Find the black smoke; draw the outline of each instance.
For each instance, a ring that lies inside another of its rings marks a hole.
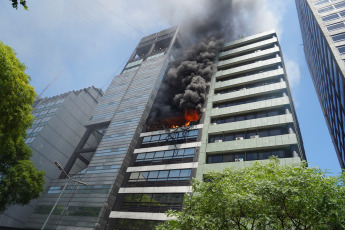
[[[155,101],[149,118],[149,122],[157,121],[169,117],[182,115],[186,109],[195,109],[201,113],[208,91],[210,81],[213,74],[216,70],[214,62],[217,56],[217,53],[226,39],[230,38],[232,23],[231,17],[232,5],[232,0],[209,0],[203,2],[206,10],[203,14],[193,18],[188,18],[181,26],[181,34],[186,37],[192,43],[172,65],[165,76]]]

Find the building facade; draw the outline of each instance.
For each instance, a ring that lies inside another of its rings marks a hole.
[[[85,124],[86,130],[68,162],[62,165],[67,173],[71,173],[72,169],[82,154],[90,154],[90,159],[87,168],[74,177],[88,184],[79,186],[74,183],[69,183],[46,227],[48,229],[105,229],[107,224],[110,212],[113,208],[118,192],[132,155],[144,126],[163,77],[174,52],[182,40],[176,27],[142,38],[125,67],[120,75],[115,77],[110,84],[89,120]],[[27,223],[26,228],[41,228],[49,213],[66,183],[63,173],[59,179],[51,181],[46,191],[38,201],[34,212]],[[92,133],[98,133],[102,135],[97,146],[85,147]]]
[[[31,127],[27,131],[26,143],[31,148],[33,155],[30,160],[34,162],[36,169],[45,171],[45,186],[47,187],[51,180],[57,179],[60,173],[59,169],[53,163],[57,161],[65,165],[69,160],[77,144],[81,140],[81,135],[85,130],[84,123],[87,121],[102,95],[102,91],[93,87],[91,87],[77,91],[73,91],[56,96],[36,100],[33,107],[33,115],[36,119]],[[17,228],[23,228],[28,220],[28,216],[32,213],[36,204],[37,200],[33,200],[29,205],[23,206],[10,206],[0,217],[0,226],[5,226]],[[84,169],[86,166],[84,162],[78,161],[74,168],[72,169],[72,173],[76,173]]]
[[[58,171],[53,173],[60,176],[51,179],[45,191],[35,205],[35,209],[26,223],[25,228],[38,229],[42,227],[57,200],[57,205],[47,223],[46,229],[153,229],[158,224],[169,219],[165,214],[168,209],[181,210],[184,194],[191,192],[191,178],[201,179],[211,170],[220,170],[230,166],[245,167],[259,160],[266,160],[273,155],[278,156],[282,163],[290,164],[306,160],[301,136],[278,40],[275,31],[269,31],[228,43],[222,47],[216,60],[217,70],[212,77],[206,102],[199,119],[180,127],[167,126],[163,123],[149,123],[148,118],[163,78],[179,49],[185,46],[178,28],[174,27],[142,38],[120,75],[114,78],[98,104],[84,125],[84,129],[77,132],[81,138],[72,141],[76,144],[68,159],[63,160],[57,159],[69,175],[87,184],[82,186],[75,182],[66,180],[66,176]]]
[[[341,168],[345,169],[345,145],[344,141],[345,129],[345,97],[344,93],[345,49],[345,1],[335,0],[296,0],[296,4],[300,23],[306,59],[323,112],[337,153]]]
[[[182,210],[183,195],[191,191],[191,178],[201,179],[212,170],[221,170],[227,167],[246,167],[259,160],[267,160],[271,155],[278,156],[283,164],[298,163],[306,159],[302,140],[285,69],[282,55],[276,33],[272,31],[262,33],[225,44],[219,52],[217,64],[217,71],[212,78],[205,108],[200,121],[189,126],[170,129],[163,128],[152,131],[150,125],[140,134],[139,143],[133,153],[132,159],[127,169],[113,210],[110,214],[108,229],[153,229],[157,225],[170,218],[163,213],[169,209]]]

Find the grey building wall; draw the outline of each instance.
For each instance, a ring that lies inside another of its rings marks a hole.
[[[33,115],[37,118],[34,123],[27,131],[28,135],[26,141],[33,153],[31,159],[34,163],[36,168],[45,172],[45,189],[51,180],[57,179],[60,173],[54,163],[56,161],[60,162],[62,165],[66,164],[85,130],[84,122],[88,120],[91,113],[97,104],[99,99],[102,95],[101,90],[92,87],[81,90],[69,92],[54,97],[37,100],[34,105]],[[28,216],[33,212],[37,200],[33,200],[29,205],[23,206],[10,206],[0,217],[0,226],[4,226],[22,228],[28,220]],[[86,166],[81,164],[75,170],[80,171]]]
[[[170,59],[172,47],[178,35],[177,28],[171,28],[146,37],[141,40],[121,74],[113,79],[102,99],[90,118],[85,124],[85,128],[101,126],[105,126],[104,135],[86,169],[76,176],[88,185],[79,187],[72,183],[67,188],[60,201],[54,214],[48,223],[47,228],[70,229],[80,228],[87,229],[105,229],[109,215],[113,206],[125,172],[146,120]],[[65,179],[59,179],[51,182],[46,192],[38,201],[35,212],[31,216],[26,226],[30,228],[40,228],[45,220],[66,181]]]
[[[345,50],[345,1],[337,1],[325,0],[321,1],[315,0],[296,0],[296,5],[302,34],[304,51],[311,76],[327,123],[338,158],[341,167],[345,168],[345,145],[344,141],[345,129],[345,96],[344,92]]]

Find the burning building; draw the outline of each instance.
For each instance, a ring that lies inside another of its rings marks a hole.
[[[109,229],[152,229],[158,224],[169,219],[164,212],[170,209],[181,211],[184,194],[191,191],[191,178],[201,179],[211,170],[220,170],[230,166],[243,167],[250,165],[255,161],[266,160],[271,156],[278,156],[283,164],[295,163],[306,160],[303,145],[278,39],[275,31],[269,31],[227,43],[213,43],[206,62],[214,61],[205,65],[197,58],[191,61],[185,59],[177,64],[173,63],[166,74],[159,92],[133,154],[122,183],[113,210],[110,214]],[[200,86],[192,86],[195,79],[201,79]],[[182,71],[187,79],[179,78]],[[210,74],[204,69],[211,70]]]
[[[266,160],[273,155],[279,157],[284,164],[306,160],[301,136],[278,40],[273,30],[226,43],[221,39],[212,36],[198,41],[182,54],[183,47],[187,46],[178,27],[174,27],[142,38],[120,75],[113,79],[90,118],[85,124],[86,129],[71,158],[63,166],[66,173],[71,173],[81,154],[88,154],[87,165],[74,176],[88,185],[78,185],[71,181],[63,192],[66,179],[62,173],[58,179],[51,181],[41,198],[37,201],[35,210],[26,224],[26,228],[41,228],[60,193],[62,195],[46,225],[47,229],[63,229],[79,227],[85,229],[152,229],[158,224],[169,219],[165,213],[168,209],[181,210],[185,193],[191,192],[191,178],[201,179],[211,170],[219,170],[229,166],[244,167],[257,160]],[[98,133],[100,138],[96,145],[91,148],[85,147],[92,133]]]

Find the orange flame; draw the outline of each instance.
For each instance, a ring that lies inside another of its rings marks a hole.
[[[200,117],[198,113],[195,109],[186,109],[184,115],[186,122],[196,121],[199,120]]]
[[[172,128],[185,127],[190,125],[190,122],[199,120],[200,118],[200,114],[196,111],[198,110],[189,108],[184,111],[184,115],[176,117],[172,117],[165,119],[164,120],[159,123],[161,123],[165,124],[165,127],[168,128]]]
[[[200,118],[199,114],[198,114],[197,110],[193,109],[186,109],[184,113],[184,117],[183,117],[184,119],[182,120],[184,120],[182,124],[176,124],[172,125],[172,128],[183,127],[189,126],[190,124],[190,122],[199,120]]]

